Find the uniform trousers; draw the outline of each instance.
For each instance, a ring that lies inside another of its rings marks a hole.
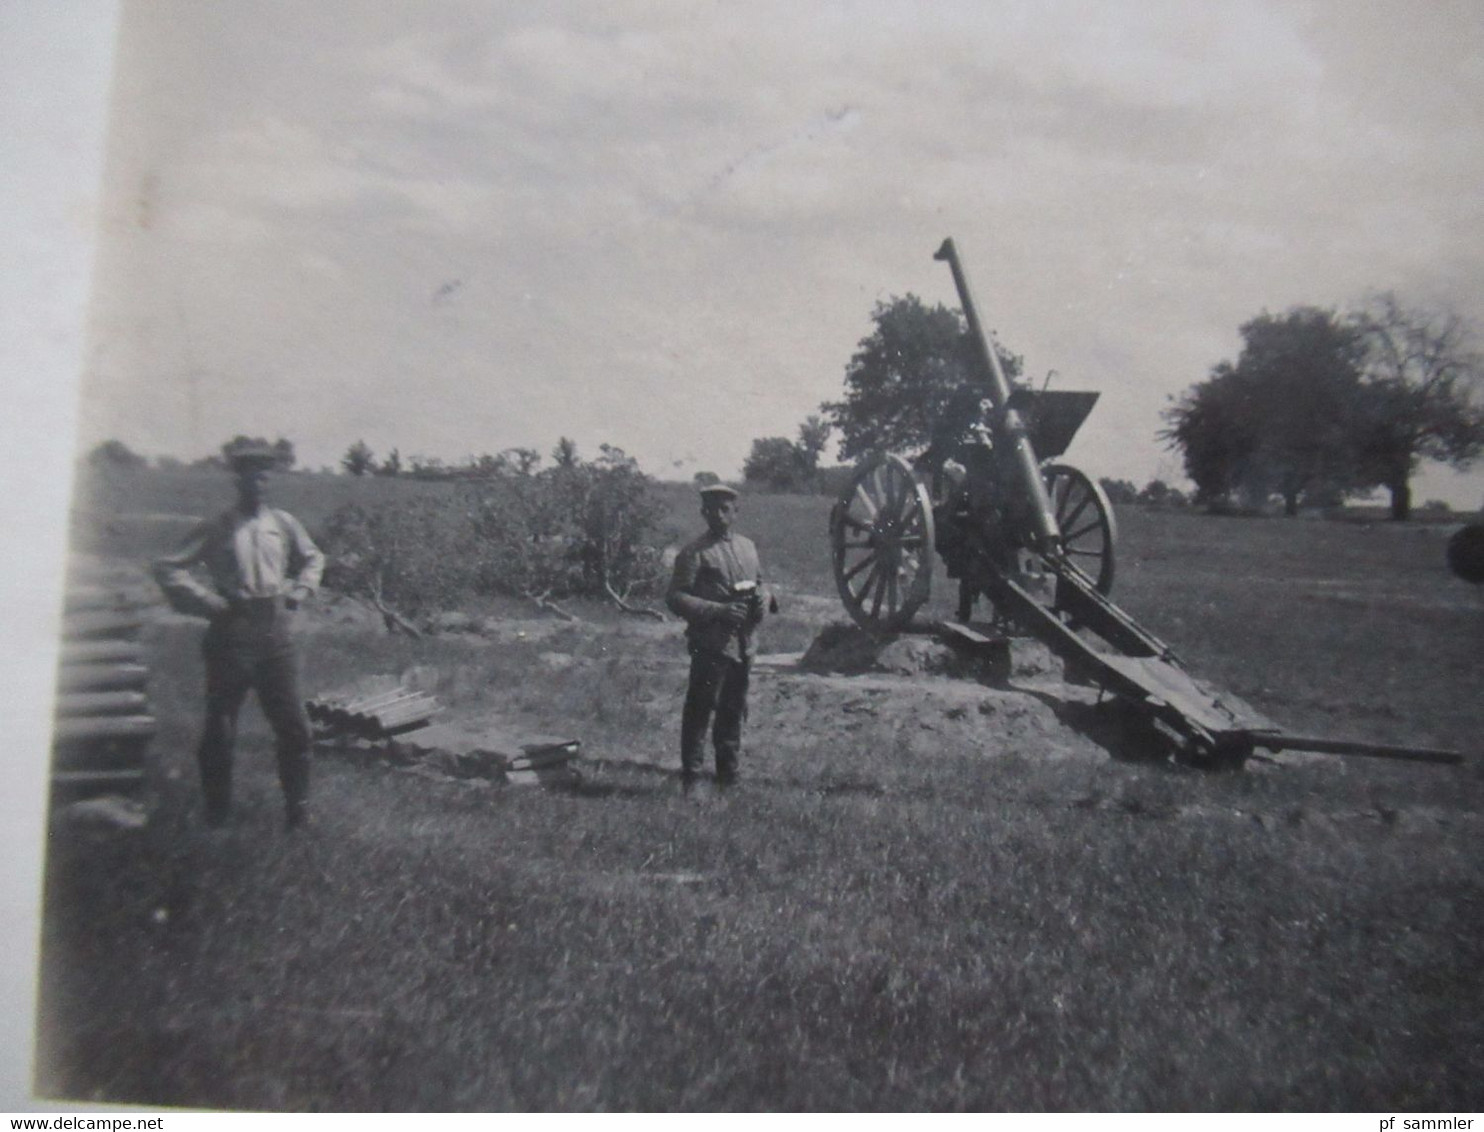
[[[248,691],[256,690],[259,704],[275,735],[278,775],[286,804],[292,818],[304,804],[309,788],[311,731],[300,693],[298,654],[289,632],[290,614],[280,597],[240,601],[211,621],[202,643],[206,674],[206,724],[197,754],[208,819],[223,820],[231,806],[232,768],[238,716]]]
[[[704,740],[709,726],[714,750],[717,782],[727,785],[738,778],[743,724],[746,718],[750,661],[708,651],[693,651],[691,659],[689,684],[682,716],[681,754],[683,782],[692,782],[698,777],[704,764]]]

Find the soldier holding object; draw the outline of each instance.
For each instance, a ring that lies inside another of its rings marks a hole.
[[[727,788],[738,781],[743,723],[746,717],[749,675],[754,649],[754,631],[763,618],[762,578],[757,551],[751,540],[731,531],[738,509],[736,490],[720,484],[701,488],[701,508],[708,530],[679,551],[666,599],[667,607],[687,621],[686,642],[692,662],[681,727],[681,783],[688,793],[702,774],[706,733],[710,726],[718,786]]]

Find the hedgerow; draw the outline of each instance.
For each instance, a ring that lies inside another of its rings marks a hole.
[[[598,459],[582,461],[570,446],[558,446],[556,464],[539,470],[530,462],[503,461],[450,484],[448,492],[425,498],[392,501],[372,507],[352,503],[329,516],[321,535],[330,562],[325,583],[413,617],[460,606],[475,596],[508,596],[544,602],[579,596],[625,601],[654,594],[664,582],[658,525],[664,509],[655,492],[656,482],[620,449],[604,444]]]

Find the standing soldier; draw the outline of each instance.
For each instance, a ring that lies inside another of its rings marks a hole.
[[[691,661],[689,684],[682,717],[681,742],[681,782],[688,793],[701,773],[706,732],[711,723],[718,786],[727,787],[737,782],[754,632],[763,615],[760,563],[753,542],[731,531],[737,512],[737,491],[722,484],[701,488],[701,511],[709,530],[679,551],[666,599],[669,608],[687,621],[686,639]]]
[[[286,806],[286,825],[291,830],[302,824],[309,783],[310,730],[299,689],[298,654],[290,634],[292,612],[318,589],[325,559],[302,525],[287,512],[266,506],[266,482],[279,457],[270,446],[246,443],[228,451],[228,462],[235,476],[237,505],[195,528],[176,552],[154,562],[154,575],[175,611],[209,619],[202,644],[206,677],[205,727],[198,754],[208,825],[221,826],[230,812],[233,750],[239,711],[248,691],[253,688],[275,735],[278,772]],[[190,571],[203,565],[212,585],[202,584]]]

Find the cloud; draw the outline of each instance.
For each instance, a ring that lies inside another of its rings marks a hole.
[[[740,464],[752,436],[785,434],[830,396],[877,299],[907,291],[954,303],[951,281],[929,255],[944,234],[958,237],[992,322],[1033,369],[1108,391],[1087,433],[1109,473],[1143,479],[1162,402],[1234,348],[1240,321],[1290,302],[1341,303],[1374,285],[1427,292],[1477,311],[1484,284],[1480,206],[1483,30],[1465,6],[1439,5],[1424,18],[1350,5],[1041,2],[811,5],[367,4],[353,21],[318,5],[175,5],[137,4],[133,65],[153,68],[123,85],[119,209],[129,236],[105,257],[110,278],[149,281],[148,288],[109,295],[108,390],[122,415],[148,403],[149,359],[208,358],[221,369],[297,375],[262,408],[223,382],[214,424],[231,435],[243,414],[279,412],[305,450],[343,451],[351,423],[377,447],[456,455],[573,435],[589,449],[607,439],[657,462],[683,450],[723,472]],[[167,412],[131,417],[136,448],[166,447],[183,426]],[[724,419],[698,389],[727,390]],[[443,303],[430,298],[452,278],[465,283]]]

